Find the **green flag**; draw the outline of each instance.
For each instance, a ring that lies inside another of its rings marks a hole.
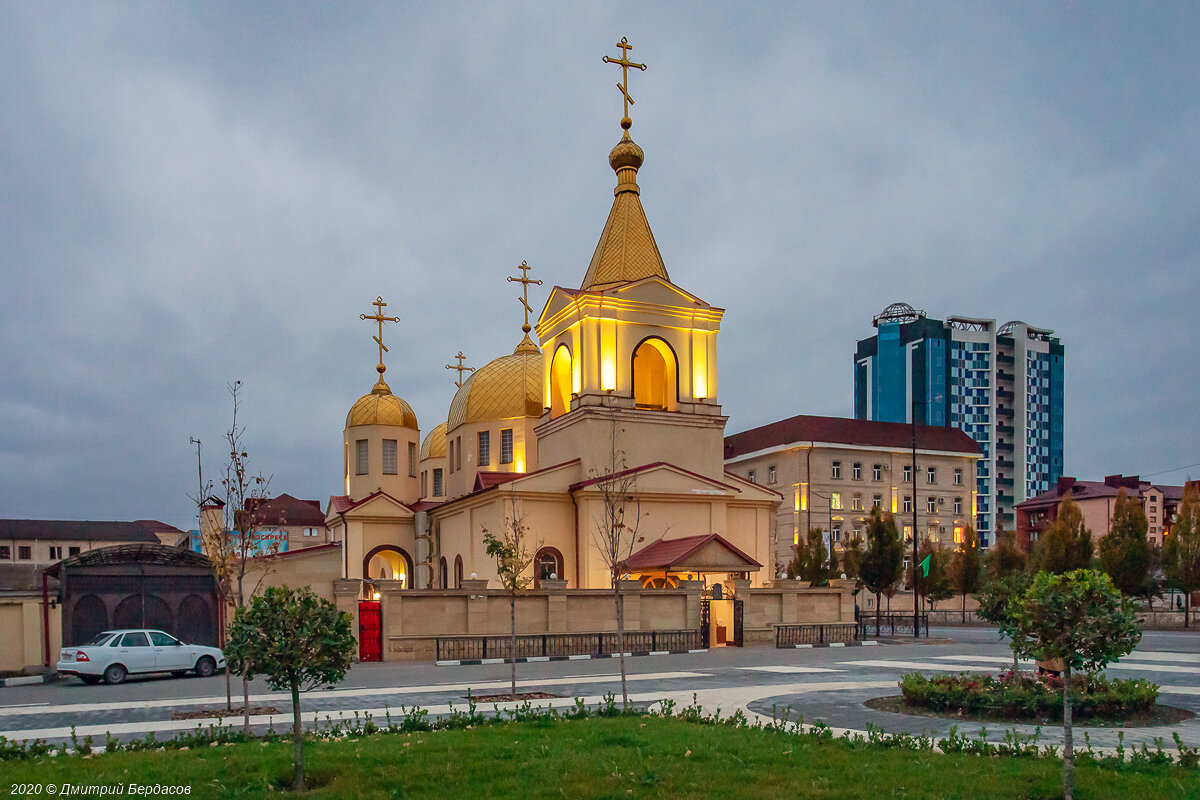
[[[922,571],[924,577],[928,577],[929,573],[930,566],[931,560],[931,553],[925,557],[925,558],[920,564]]]

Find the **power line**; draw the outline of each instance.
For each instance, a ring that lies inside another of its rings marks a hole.
[[[1193,467],[1200,466],[1200,462],[1182,466],[1177,468],[1159,471],[1159,472],[1145,474],[1143,477],[1153,477],[1153,476],[1175,472]]]

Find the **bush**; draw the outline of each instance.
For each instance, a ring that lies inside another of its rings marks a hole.
[[[978,674],[939,675],[929,679],[917,672],[905,675],[898,684],[907,705],[939,711],[961,711],[972,715],[1025,718],[1061,719],[1063,678],[1007,671],[997,676]],[[1151,711],[1157,700],[1159,686],[1144,680],[1110,679],[1097,675],[1078,674],[1072,677],[1073,710],[1081,716],[1120,719]]]

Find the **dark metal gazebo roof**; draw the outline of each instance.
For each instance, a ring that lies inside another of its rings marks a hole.
[[[45,570],[48,575],[59,579],[61,569],[88,566],[109,566],[125,564],[134,564],[185,567],[194,567],[208,569],[212,567],[210,560],[202,554],[186,549],[157,544],[137,543],[99,548],[83,552],[52,565]]]

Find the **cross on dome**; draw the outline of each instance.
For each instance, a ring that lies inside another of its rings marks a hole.
[[[622,50],[622,55],[618,60],[605,55],[603,59],[604,63],[612,63],[622,67],[622,82],[616,85],[623,95],[624,105],[624,113],[621,123],[621,127],[627,130],[631,127],[632,121],[629,115],[629,106],[635,102],[628,92],[628,69],[632,67],[642,71],[646,70],[646,65],[633,62],[628,59],[628,52],[633,49],[624,36],[616,46]]]
[[[463,372],[472,372],[476,369],[473,367],[464,366],[465,356],[461,350],[456,355],[457,365],[450,364],[445,365],[445,369],[457,371],[456,387],[461,388],[464,382],[463,377]]]
[[[374,321],[378,323],[378,332],[373,338],[379,349],[377,371],[380,375],[380,383],[386,388],[382,377],[386,369],[383,359],[383,354],[389,351],[383,342],[383,322],[399,322],[399,318],[384,315],[383,310],[388,304],[382,300],[381,296],[377,296],[377,300],[373,302],[377,309],[375,315],[360,314],[360,319]]]

